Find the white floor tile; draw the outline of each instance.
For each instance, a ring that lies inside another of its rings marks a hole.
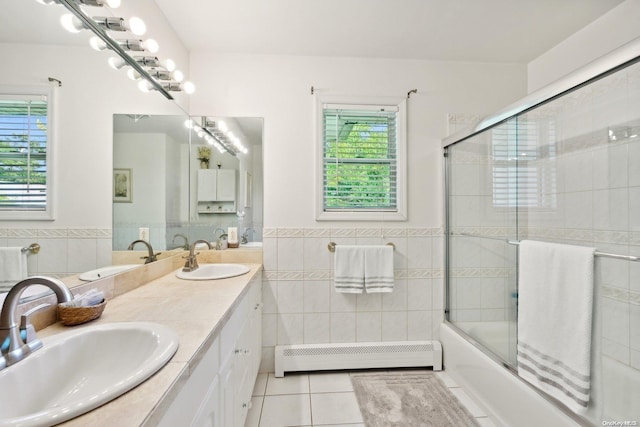
[[[248,412],[246,421],[245,422],[245,427],[258,427],[259,425],[262,408],[264,397],[260,396],[255,396],[251,398],[251,407]]]
[[[290,395],[283,395],[265,396],[260,421],[260,427],[305,426],[311,425],[311,411],[309,394],[292,394]]]
[[[256,380],[253,391],[252,396],[264,396],[265,394],[268,376],[268,373],[259,373],[256,379]]]
[[[451,393],[455,396],[466,409],[475,417],[486,417],[487,415],[467,394],[463,389],[459,388],[450,388]]]
[[[339,392],[352,392],[353,388],[349,374],[345,372],[346,373],[313,373],[309,375],[310,389],[310,393]]]
[[[309,393],[309,374],[289,374],[282,378],[276,378],[274,374],[270,372],[268,379],[266,389],[266,395],[296,394],[303,393]]]
[[[355,423],[362,423],[363,419],[354,392],[348,392],[346,393],[325,393],[311,394],[311,398],[312,418],[314,426],[327,425],[334,425],[340,423],[344,424]]]

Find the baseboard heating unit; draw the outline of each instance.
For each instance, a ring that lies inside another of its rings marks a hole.
[[[402,341],[400,342],[373,342],[289,345],[275,346],[275,377],[283,377],[285,372],[354,369],[389,368],[402,367],[432,367],[436,371],[442,370],[442,347],[439,341]]]

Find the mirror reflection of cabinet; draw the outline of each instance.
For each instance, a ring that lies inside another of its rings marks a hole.
[[[232,169],[198,169],[197,189],[198,213],[235,213],[236,209],[236,170]]]

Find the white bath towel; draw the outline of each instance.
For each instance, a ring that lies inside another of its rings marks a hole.
[[[365,267],[364,277],[365,289],[367,293],[371,293],[392,292],[394,287],[394,280],[393,247],[388,245],[373,245],[365,247],[365,259],[364,263]]]
[[[525,240],[520,243],[519,250],[518,329],[518,374],[527,381],[561,401],[576,413],[583,414],[589,405],[590,387],[590,358],[593,304],[594,270],[594,248],[530,241]]]
[[[334,284],[336,292],[345,293],[362,293],[364,289],[364,276],[365,246],[341,245],[336,245],[335,249],[334,276]]]
[[[0,250],[0,291],[7,291],[18,282],[28,277],[27,264],[27,256],[26,252],[22,252],[21,247],[2,247]]]

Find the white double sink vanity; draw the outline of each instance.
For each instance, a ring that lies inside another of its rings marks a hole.
[[[39,351],[45,355],[48,342],[55,343],[65,333],[93,336],[106,327],[115,338],[100,352],[88,352],[78,367],[89,373],[86,377],[95,382],[97,376],[103,382],[111,376],[115,381],[119,370],[131,365],[132,352],[124,348],[114,350],[113,346],[136,346],[135,340],[117,340],[118,331],[137,325],[154,324],[173,332],[179,343],[171,359],[154,374],[127,392],[90,411],[70,419],[64,415],[28,425],[50,425],[60,423],[66,426],[149,426],[204,425],[243,426],[249,409],[252,391],[261,361],[262,285],[262,267],[258,258],[249,256],[250,262],[241,262],[246,272],[232,277],[208,280],[198,279],[187,280],[176,277],[182,257],[174,257],[114,276],[107,277],[86,285],[102,288],[109,302],[100,318],[84,325],[65,327],[59,322],[37,331],[45,346],[27,359],[5,369],[5,374],[21,364],[35,363]],[[46,369],[55,370],[62,366],[71,376],[74,368],[55,359],[43,365]],[[61,388],[56,393],[70,395],[74,391]],[[29,396],[29,390],[20,387],[22,396]],[[110,358],[110,364],[101,363],[104,357]],[[126,359],[114,364],[120,355]],[[214,258],[216,251],[209,251]]]

